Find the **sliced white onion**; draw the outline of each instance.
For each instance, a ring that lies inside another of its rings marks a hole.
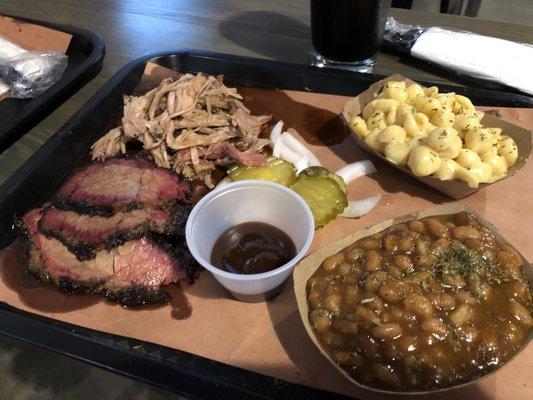
[[[362,200],[350,201],[341,216],[345,218],[357,218],[362,216],[368,213],[378,203],[382,196],[378,194],[378,195]]]
[[[305,155],[304,155],[296,162],[295,166],[297,174],[298,174],[305,169],[309,167],[309,160],[307,156]]]
[[[271,131],[269,138],[271,147],[274,148],[274,147],[278,140],[281,135],[284,123],[281,119],[274,126]]]
[[[377,170],[370,160],[364,160],[362,161],[358,161],[347,165],[334,172],[338,175],[344,180],[347,185],[354,180],[362,176],[370,174],[377,172]]]
[[[292,135],[288,132],[283,132],[280,137],[284,144],[293,151],[302,156],[307,156],[309,160],[309,164],[312,166],[321,166],[321,164],[317,157],[303,144],[299,141]]]
[[[302,156],[291,149],[285,145],[282,141],[283,140],[279,140],[277,141],[281,143],[280,148],[280,153],[279,158],[280,158],[293,164],[296,165],[302,157]]]
[[[283,143],[279,137],[278,138],[274,143],[273,141],[273,156],[279,158],[281,157],[281,148],[283,147]],[[272,143],[271,144],[272,146]]]
[[[216,190],[224,187],[232,183],[232,180],[228,177],[230,176],[226,176],[220,181],[218,183],[215,187],[214,190]]]

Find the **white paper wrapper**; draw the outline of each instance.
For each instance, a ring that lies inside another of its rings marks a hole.
[[[492,37],[484,36],[468,32],[461,32],[432,27],[425,31],[415,42],[411,50],[413,56],[430,62],[439,64],[454,71],[478,78],[494,81],[513,87],[529,94],[533,94],[533,80],[531,76],[531,69],[533,65],[533,46]]]

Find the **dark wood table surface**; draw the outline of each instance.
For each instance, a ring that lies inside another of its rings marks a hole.
[[[0,184],[28,158],[119,69],[129,61],[152,52],[188,48],[303,63],[309,62],[311,47],[309,21],[309,0],[301,0],[89,0],[0,0],[0,14],[8,14],[85,28],[101,35],[108,47],[103,69],[97,77],[75,94],[39,124],[0,155]],[[438,25],[467,30],[517,41],[530,41],[533,37],[533,27],[481,20],[477,19],[396,9],[392,9],[391,14],[398,20],[405,23],[428,25]],[[401,73],[411,78],[447,82],[444,78],[433,73],[422,63],[392,55],[379,53],[373,72],[380,74]]]

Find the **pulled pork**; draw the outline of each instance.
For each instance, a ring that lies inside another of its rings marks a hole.
[[[258,138],[266,124],[270,121],[271,115],[254,116],[242,103],[242,97],[235,88],[229,88],[224,85],[221,77],[208,76],[200,73],[195,75],[185,73],[175,80],[171,78],[164,79],[158,87],[141,96],[124,96],[124,105],[122,125],[109,131],[92,146],[92,158],[102,160],[126,152],[127,142],[141,142],[144,150],[149,153],[158,166],[171,169],[190,179],[202,178],[208,187],[212,187],[211,172],[218,166],[227,166],[237,162],[251,166],[263,166],[265,162],[262,152],[269,140]]]

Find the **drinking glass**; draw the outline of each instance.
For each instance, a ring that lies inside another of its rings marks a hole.
[[[373,58],[380,48],[386,21],[392,0],[311,0],[311,19],[312,41],[315,52],[313,59],[313,65],[320,66],[335,66],[359,70],[367,68],[375,63]]]

